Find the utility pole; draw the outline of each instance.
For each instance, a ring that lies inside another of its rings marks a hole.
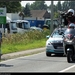
[[[53,13],[54,15],[53,8],[53,1],[51,1],[51,20],[50,31],[50,35],[53,31]]]

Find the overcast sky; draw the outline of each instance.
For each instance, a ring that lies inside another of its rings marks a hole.
[[[24,6],[28,3],[32,4],[32,3],[36,1],[21,1],[21,5]],[[51,3],[51,1],[45,1],[45,5],[46,4],[49,6]],[[57,4],[58,1],[55,1],[52,3]],[[63,2],[65,1],[60,1]]]

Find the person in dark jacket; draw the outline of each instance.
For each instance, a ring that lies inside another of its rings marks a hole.
[[[75,23],[75,17],[74,10],[72,9],[70,9],[66,12],[68,13],[65,13],[61,14],[63,19],[64,19],[64,25],[68,25],[69,27],[70,23],[74,23],[73,26]]]

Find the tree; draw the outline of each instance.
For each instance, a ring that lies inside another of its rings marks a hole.
[[[64,1],[62,4],[62,11],[66,11],[71,7],[69,5],[69,1]]]
[[[21,11],[19,14],[20,18],[21,16],[23,21],[24,17],[24,13]]]
[[[23,11],[25,16],[26,17],[30,17],[31,15],[29,5],[29,3],[27,3]]]
[[[75,4],[75,1],[69,1],[69,6],[71,7],[68,7],[75,10],[75,6],[74,8]]]
[[[47,9],[47,5],[46,5],[44,0],[42,1],[36,1],[32,3],[34,4],[31,4],[30,8],[31,6],[31,10],[44,10],[45,9],[46,10]]]
[[[0,2],[0,7],[6,7],[7,9],[7,13],[13,13],[21,11],[21,5],[20,1],[10,1],[6,2]]]
[[[60,12],[61,10],[61,3],[62,2],[58,1],[57,8]]]

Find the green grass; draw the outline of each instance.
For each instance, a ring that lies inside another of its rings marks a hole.
[[[49,35],[49,30],[41,32],[36,31],[34,32],[28,32],[24,34],[16,34],[10,35],[6,37],[3,37],[2,40],[1,50],[2,54],[5,54],[15,52],[26,50],[35,49],[33,48],[38,48],[45,47],[46,42],[47,38],[46,40],[46,35]]]
[[[25,45],[26,44],[15,44],[17,45],[12,44],[2,45],[2,48],[1,49],[3,54],[15,52],[26,50],[37,48],[45,47],[45,39],[40,39],[42,40],[37,40],[32,43],[29,43]]]

